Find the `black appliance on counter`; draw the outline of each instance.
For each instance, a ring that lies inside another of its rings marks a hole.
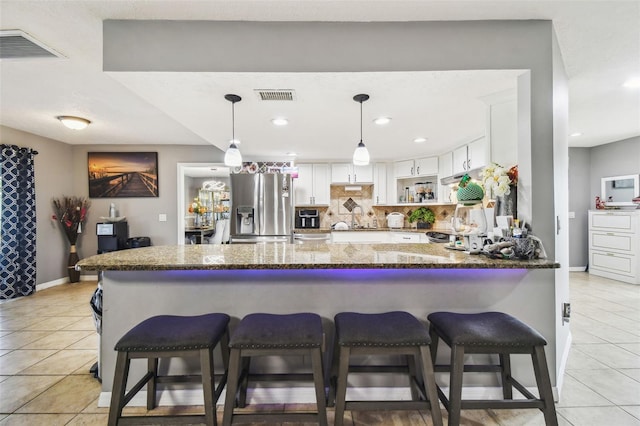
[[[128,230],[128,224],[125,220],[118,222],[105,222],[96,224],[96,232],[98,240],[98,254],[127,249],[127,241],[129,237]]]
[[[147,247],[151,246],[151,242],[149,237],[134,237],[127,239],[127,240],[126,244],[127,248],[134,248]]]
[[[295,221],[295,227],[299,229],[318,229],[320,226],[320,222],[319,213],[317,209],[300,209],[296,210]]]

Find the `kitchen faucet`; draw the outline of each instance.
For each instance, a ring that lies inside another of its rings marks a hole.
[[[352,209],[351,212],[351,229],[355,229],[356,228],[355,217],[355,212],[356,208],[359,208],[361,213],[361,219],[364,214],[363,210],[361,206],[356,204]]]

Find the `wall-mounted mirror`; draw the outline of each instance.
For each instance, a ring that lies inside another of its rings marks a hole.
[[[631,203],[633,198],[640,196],[640,192],[639,175],[630,175],[607,177],[601,179],[601,194],[602,200],[606,202],[625,203]]]

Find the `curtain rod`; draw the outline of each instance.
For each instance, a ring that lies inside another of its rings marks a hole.
[[[2,144],[2,149],[9,148],[16,150],[30,150],[33,155],[38,155],[38,151],[35,150],[31,148],[21,147],[20,147],[16,145]]]

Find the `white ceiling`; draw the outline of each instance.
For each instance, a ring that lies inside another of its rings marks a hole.
[[[231,104],[222,98],[225,93],[236,93],[244,98],[236,107],[236,137],[242,141],[240,148],[247,160],[284,160],[288,151],[296,151],[299,160],[348,160],[359,138],[359,105],[351,99],[357,93],[368,93],[372,98],[364,104],[364,139],[374,160],[388,160],[441,153],[484,132],[484,103],[478,98],[513,88],[518,71],[411,73],[325,73],[321,74],[187,73],[102,73],[102,20],[107,19],[134,19],[300,21],[394,21],[502,19],[553,19],[569,79],[570,132],[583,132],[583,136],[570,139],[570,146],[593,146],[640,135],[640,91],[621,87],[626,78],[640,77],[640,1],[407,1],[337,1],[315,0],[291,1],[61,1],[0,0],[0,30],[21,29],[65,56],[61,59],[0,60],[0,124],[72,144],[157,144],[214,145],[224,150],[231,136]],[[253,89],[295,89],[297,99],[292,102],[260,102]],[[93,121],[83,132],[67,130],[54,119],[58,115],[80,115]],[[291,125],[279,129],[270,124],[271,117],[286,116]],[[371,120],[380,114],[394,118],[386,127],[375,126]],[[429,142],[417,145],[411,141],[418,136],[427,137]]]

